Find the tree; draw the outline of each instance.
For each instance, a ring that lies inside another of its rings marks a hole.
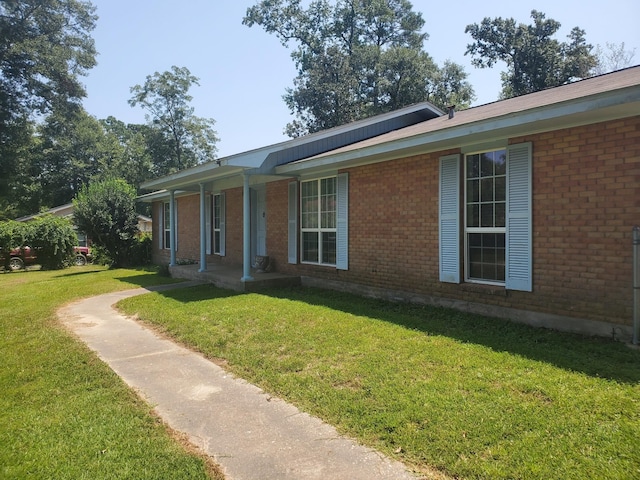
[[[94,29],[97,18],[94,14],[95,8],[88,1],[74,0],[11,0],[0,3],[0,132],[5,132],[16,122],[20,123],[34,112],[45,114],[58,105],[78,101],[86,95],[78,77],[84,74],[96,64],[94,42],[89,33]],[[0,138],[0,143],[6,142],[6,138]]]
[[[213,128],[215,121],[211,119],[201,118],[194,115],[194,108],[189,105],[192,99],[188,92],[193,85],[199,85],[199,79],[191,74],[188,69],[173,66],[171,70],[147,76],[144,85],[136,85],[130,89],[133,95],[129,101],[130,106],[141,105],[148,113],[147,117],[148,125],[158,134],[162,144],[166,145],[167,157],[154,159],[158,170],[155,174],[162,175],[215,159],[217,136]]]
[[[468,44],[466,54],[473,55],[472,64],[479,68],[490,68],[499,61],[505,62],[508,70],[502,73],[502,98],[508,98],[534,92],[568,83],[575,80],[589,77],[591,71],[597,62],[597,58],[591,53],[593,46],[586,43],[584,30],[574,27],[568,36],[568,42],[560,42],[553,37],[562,25],[553,19],[546,19],[545,14],[532,9],[531,17],[535,22],[531,25],[517,24],[513,18],[504,19],[500,17],[492,19],[487,17],[479,24],[468,25],[465,30],[474,39],[474,43]]]
[[[112,267],[118,267],[125,266],[135,262],[129,256],[135,242],[138,231],[137,222],[137,215],[135,209],[136,189],[121,179],[106,179],[83,186],[73,202],[74,206],[74,222],[78,230],[86,233],[92,240],[94,244],[104,249],[112,261]]]
[[[95,65],[96,51],[90,33],[94,28],[97,17],[93,14],[95,9],[88,1],[72,0],[3,0],[0,4],[0,218],[11,218],[21,207],[21,195],[34,193],[25,190],[38,187],[33,185],[26,186],[22,181],[29,174],[30,164],[25,159],[32,146],[35,115],[47,115],[55,109],[64,108],[69,104],[78,104],[85,92],[79,78]]]
[[[430,99],[439,107],[445,107],[454,96],[460,107],[468,106],[473,98],[473,90],[467,82],[462,67],[451,68],[444,74],[422,48],[428,35],[420,31],[425,24],[421,14],[413,11],[409,0],[314,0],[304,9],[301,0],[263,0],[247,10],[243,23],[248,26],[261,25],[267,33],[276,35],[285,47],[294,42],[298,47],[290,54],[298,70],[293,87],[286,90],[284,100],[296,119],[285,128],[289,136],[297,136],[326,129]],[[439,77],[456,74],[456,80],[445,84],[435,84]],[[462,87],[454,91],[447,87]]]
[[[625,68],[632,65],[632,60],[635,55],[635,48],[632,50],[625,50],[625,43],[618,44],[606,42],[606,48],[604,48],[600,45],[596,46],[595,55],[598,58],[597,63],[592,72],[593,75],[599,75]]]

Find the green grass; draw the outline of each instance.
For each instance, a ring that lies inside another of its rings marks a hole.
[[[0,274],[0,479],[207,479],[209,468],[201,458],[194,454],[189,454],[153,414],[150,406],[141,401],[110,369],[60,325],[55,312],[63,304],[82,297],[171,281],[150,271],[138,270],[106,270],[102,267],[89,266],[57,271],[39,271]]]
[[[403,461],[422,472],[432,467],[454,477],[498,479],[605,479],[640,478],[640,352],[619,343],[564,334],[444,309],[387,303],[336,292],[304,289],[240,295],[208,286],[202,286],[126,299],[120,306],[208,356],[225,361],[229,370],[336,426],[338,430]]]

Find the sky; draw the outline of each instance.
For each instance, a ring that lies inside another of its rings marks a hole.
[[[143,83],[148,75],[169,70],[172,66],[185,67],[201,81],[190,90],[196,116],[214,119],[219,139],[217,157],[223,157],[288,140],[282,131],[293,118],[281,97],[291,85],[296,74],[289,48],[282,46],[277,38],[256,25],[250,28],[241,23],[247,9],[259,0],[91,0],[99,17],[96,28],[92,33],[98,53],[96,66],[82,80],[87,90],[84,106],[88,113],[100,119],[112,116],[126,123],[145,123],[145,113],[142,107],[129,107],[130,87]],[[474,106],[496,101],[501,88],[499,72],[506,69],[500,62],[493,69],[477,69],[471,65],[471,57],[463,55],[472,38],[463,32],[468,24],[479,23],[486,17],[514,18],[518,23],[531,24],[530,12],[534,9],[563,24],[555,38],[564,41],[572,28],[577,26],[586,31],[587,42],[593,45],[624,44],[626,50],[636,50],[631,64],[640,64],[640,29],[636,26],[640,15],[640,2],[636,0],[521,0],[508,2],[504,0],[474,0],[440,1],[412,0],[413,10],[422,13],[429,39],[425,43],[425,49],[439,65],[449,59],[464,66],[477,97]]]

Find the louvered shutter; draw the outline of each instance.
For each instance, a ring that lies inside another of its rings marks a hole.
[[[509,146],[507,150],[508,154],[507,167],[507,199],[506,238],[506,276],[505,285],[507,289],[527,291],[532,291],[532,147],[531,142]]]
[[[297,220],[298,216],[298,185],[296,181],[288,183],[288,263],[293,264],[297,264],[298,233],[297,235],[298,224]]]
[[[220,241],[219,256],[226,256],[226,203],[225,192],[221,192],[220,195]]]
[[[460,154],[440,157],[440,168],[439,183],[440,187],[439,198],[439,277],[441,282],[454,283],[460,283],[460,173]]]
[[[342,173],[337,176],[337,214],[336,255],[336,268],[340,270],[348,270],[348,246],[349,248],[348,236],[348,173]]]

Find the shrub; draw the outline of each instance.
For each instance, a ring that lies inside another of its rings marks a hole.
[[[51,215],[44,215],[35,219],[28,223],[24,224],[26,228],[25,237],[25,243],[31,247],[36,249],[39,263],[43,269],[60,269],[69,266],[74,253],[74,247],[77,242],[77,236],[72,224],[68,219]]]
[[[121,179],[107,179],[99,182],[94,182],[84,186],[74,200],[74,221],[79,230],[84,232],[93,239],[94,247],[102,247],[107,255],[112,260],[111,266],[118,267],[130,265],[130,254],[138,232],[135,204],[136,192],[134,188]]]

